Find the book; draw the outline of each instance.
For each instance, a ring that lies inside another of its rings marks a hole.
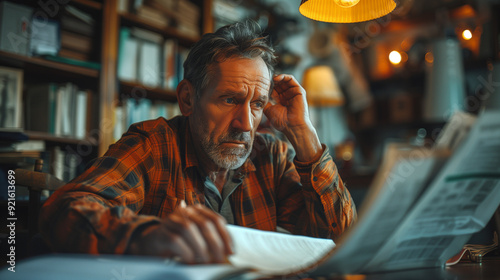
[[[45,84],[35,85],[27,88],[26,95],[25,126],[26,130],[45,132],[55,134],[55,127],[57,96],[58,85],[54,83],[47,83]]]
[[[8,1],[2,1],[0,4],[0,50],[25,55],[30,55],[30,34],[29,30],[33,11],[33,8],[20,4],[15,3]]]
[[[164,28],[170,25],[170,21],[169,18],[164,15],[161,11],[148,6],[141,6],[136,9],[136,15],[141,18],[155,25],[155,26]]]
[[[40,152],[45,150],[45,142],[41,140],[31,140],[16,142],[6,142],[2,141],[0,141],[0,152],[16,152],[31,151],[35,151]]]
[[[59,21],[44,19],[35,18],[32,19],[31,28],[30,47],[31,55],[35,56],[38,55],[56,55],[59,51],[61,42],[60,35],[60,25]]]
[[[61,18],[61,29],[79,34],[91,37],[94,35],[94,26],[93,24],[89,24],[76,17],[75,17],[70,14],[64,14]]]
[[[0,67],[0,128],[22,128],[22,110],[23,106],[22,102],[23,70],[6,67]]]
[[[65,48],[61,48],[58,53],[58,55],[59,57],[71,59],[79,61],[86,61],[90,60],[90,54],[80,52]]]
[[[162,83],[163,81],[163,88],[174,90],[177,85],[176,58],[177,44],[176,40],[172,39],[168,39],[164,41],[163,50],[163,61],[164,61],[162,70],[163,76]]]
[[[160,80],[161,64],[161,49],[160,44],[147,41],[143,41],[140,45],[139,62],[138,72],[139,76],[139,82],[146,86],[151,87],[159,87],[161,84]]]
[[[93,25],[95,24],[95,20],[93,19],[91,15],[79,9],[74,6],[70,5],[66,5],[65,7],[65,11],[69,14],[79,19],[85,23],[89,25]]]
[[[88,129],[88,124],[87,126],[88,118],[87,116],[89,95],[91,94],[90,91],[82,90],[78,90],[76,93],[76,102],[75,119],[74,128],[75,126],[74,136],[79,139],[82,139],[86,137]]]
[[[126,27],[122,27],[120,30],[119,45],[118,60],[117,71],[117,75],[120,80],[127,81],[136,81],[137,79],[138,51],[139,47],[139,41],[135,38],[131,37],[130,33],[130,29]]]
[[[82,35],[72,32],[64,30],[62,30],[61,33],[61,47],[75,51],[77,51],[83,53],[88,54],[92,52],[92,38],[88,36]]]
[[[101,66],[101,64],[97,62],[87,61],[82,61],[74,59],[57,56],[47,55],[42,57],[46,58],[45,59],[54,61],[83,67],[91,69],[100,70]]]

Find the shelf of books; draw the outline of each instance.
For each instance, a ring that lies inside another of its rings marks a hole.
[[[70,180],[80,172],[88,161],[98,155],[99,123],[99,87],[101,76],[100,44],[103,3],[91,0],[76,0],[61,2],[23,1],[8,1],[0,1],[0,172],[0,178],[4,170],[21,167],[33,170],[34,160],[40,158],[44,160],[44,172],[49,172],[66,181]]]
[[[180,113],[178,108],[175,90],[178,84],[183,78],[183,63],[191,46],[200,39],[201,29],[202,11],[209,1],[188,1],[168,0],[164,1],[156,0],[132,1],[120,0],[117,4],[117,9],[119,24],[117,63],[116,75],[118,80],[118,105],[114,109],[114,118],[115,122],[113,140],[116,141],[132,123],[159,117],[170,118]]]
[[[202,27],[205,33],[211,16],[207,7],[211,7],[212,0],[83,0],[57,1],[5,0],[0,2],[0,93],[0,132],[21,133],[26,138],[6,140],[2,135],[0,139],[0,169],[9,168],[9,162],[16,166],[23,165],[30,169],[35,158],[43,158],[49,171],[57,176],[65,173],[64,181],[76,172],[63,169],[68,166],[75,166],[75,156],[80,169],[91,159],[103,154],[112,143],[121,137],[131,124],[140,121],[162,117],[168,118],[180,114],[176,99],[175,87],[183,77],[183,62],[190,47],[200,38]]]

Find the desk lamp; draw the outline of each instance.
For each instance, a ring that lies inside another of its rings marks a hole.
[[[346,140],[349,138],[350,134],[345,118],[342,106],[345,102],[344,97],[335,77],[334,72],[330,66],[321,65],[310,67],[304,72],[302,85],[306,91],[306,95],[311,113],[311,118],[317,129],[318,135],[323,143],[333,148],[337,151],[342,150],[342,152],[336,152],[336,158],[340,158],[344,160],[349,160],[352,156],[352,145],[347,149],[343,148]],[[350,158],[345,158],[348,153]],[[340,147],[344,149],[337,149]]]

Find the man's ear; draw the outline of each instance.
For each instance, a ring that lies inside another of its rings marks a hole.
[[[177,98],[181,112],[184,116],[188,116],[193,112],[193,108],[195,99],[195,92],[194,87],[188,80],[184,79],[178,84],[176,91],[177,95]]]

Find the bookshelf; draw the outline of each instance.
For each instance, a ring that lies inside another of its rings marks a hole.
[[[86,161],[103,154],[116,139],[113,134],[116,123],[115,111],[123,105],[122,98],[144,98],[149,100],[154,104],[176,103],[176,97],[175,88],[145,85],[138,81],[123,81],[118,78],[118,70],[120,30],[122,27],[142,29],[159,34],[165,40],[169,39],[174,40],[180,47],[187,49],[200,39],[202,33],[212,31],[213,21],[211,13],[212,0],[192,0],[193,4],[200,8],[199,19],[200,35],[196,36],[186,34],[173,26],[164,27],[139,16],[131,9],[126,11],[120,10],[121,0],[108,0],[104,1],[90,0],[72,0],[63,4],[55,3],[60,14],[48,16],[52,20],[60,20],[64,9],[66,5],[71,5],[89,15],[94,19],[92,40],[94,49],[89,55],[91,61],[99,65],[98,69],[52,60],[44,57],[26,55],[0,50],[0,66],[14,68],[22,70],[24,74],[23,97],[24,101],[27,88],[32,84],[47,83],[70,83],[82,89],[87,89],[92,92],[92,101],[96,107],[92,113],[96,118],[88,129],[87,134],[84,138],[26,129],[22,131],[32,140],[41,140],[46,142],[48,148],[56,147],[75,150],[80,146],[85,146],[86,151],[90,149],[92,153],[84,155]],[[8,1],[30,7],[37,11],[45,11],[39,2],[27,0],[15,1]],[[130,5],[135,1],[129,1]],[[136,94],[139,90],[140,95]]]

